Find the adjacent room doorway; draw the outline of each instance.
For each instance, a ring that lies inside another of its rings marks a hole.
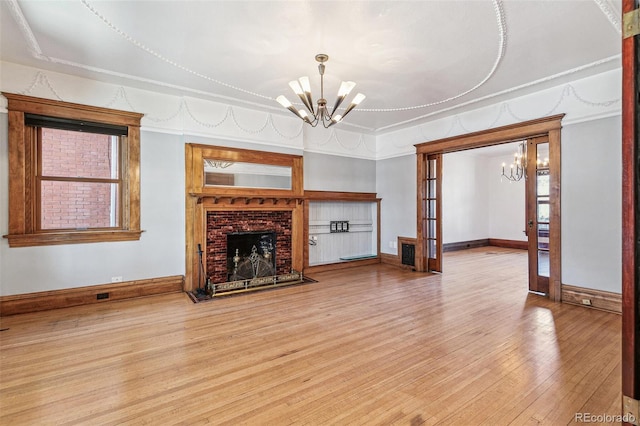
[[[527,139],[527,219],[526,230],[528,236],[529,258],[529,291],[547,294],[551,300],[561,301],[560,200],[560,134],[562,114],[507,126],[439,140],[416,145],[417,155],[417,213],[416,270],[442,272],[441,182],[442,178],[442,154],[470,149],[502,144]]]

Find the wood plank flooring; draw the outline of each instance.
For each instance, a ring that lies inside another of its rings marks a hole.
[[[526,252],[492,246],[444,254],[444,275],[426,275],[384,265],[367,266],[313,275],[319,282],[193,304],[185,294],[173,294],[1,318],[0,347],[0,425],[218,424],[233,425],[404,425],[437,424],[447,425],[576,424],[576,413],[616,416],[620,414],[621,316],[576,306],[557,304],[527,292]]]

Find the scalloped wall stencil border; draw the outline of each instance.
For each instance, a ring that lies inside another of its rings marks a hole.
[[[568,113],[565,122],[584,120],[619,114],[620,102],[617,83],[612,81],[618,78],[619,70],[610,71],[519,97],[473,110],[450,115],[404,129],[375,136],[362,133],[333,129],[328,133],[305,129],[301,121],[267,112],[222,104],[207,100],[170,95],[100,82],[4,62],[1,90],[12,92],[108,107],[124,104],[126,109],[145,113],[142,123],[143,129],[160,132],[184,134],[299,149],[310,152],[369,159],[382,159],[414,153],[413,144],[438,137],[447,137],[457,133],[475,131],[561,112]],[[484,111],[485,116],[480,124],[475,117],[479,111]],[[534,116],[524,117],[519,111],[532,111]],[[78,90],[88,84],[92,84],[92,90]],[[96,98],[100,92],[106,99],[103,103]],[[260,124],[248,127],[242,121]],[[74,90],[82,93],[83,98],[78,99]],[[446,123],[446,129],[437,130],[442,123]],[[163,111],[158,111],[157,105],[162,105]],[[91,92],[91,100],[85,97]]]
[[[473,110],[447,116],[418,125],[379,135],[377,139],[377,160],[415,154],[414,144],[487,129],[498,126],[511,124],[560,113],[566,113],[562,125],[567,125],[621,115],[621,99],[619,94],[621,71],[618,69],[592,76],[523,96],[512,98],[506,101],[489,105]],[[524,116],[518,111],[527,111],[530,116]]]

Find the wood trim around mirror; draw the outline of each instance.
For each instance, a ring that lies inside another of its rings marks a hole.
[[[186,144],[186,159],[189,159],[186,171],[186,186],[188,194],[200,198],[211,196],[221,196],[225,195],[244,196],[287,197],[303,197],[303,156],[278,153],[196,144]],[[203,162],[204,158],[228,161],[250,163],[265,165],[291,167],[291,189],[279,189],[215,186],[205,186],[205,180]]]

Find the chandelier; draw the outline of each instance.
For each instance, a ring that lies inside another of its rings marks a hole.
[[[297,109],[292,104],[285,96],[281,95],[276,98],[279,103],[314,128],[320,123],[327,128],[343,120],[346,115],[365,99],[365,95],[358,93],[353,99],[342,115],[335,113],[344,100],[356,85],[353,81],[342,82],[338,91],[337,99],[330,113],[324,95],[324,82],[323,80],[325,68],[324,63],[330,58],[325,54],[319,54],[315,56],[316,61],[320,63],[318,66],[320,77],[320,99],[318,99],[316,108],[314,107],[311,92],[310,85],[308,77],[302,77],[297,80],[291,81],[289,85],[305,106],[309,113],[303,109]]]
[[[527,149],[525,140],[519,144],[512,163],[510,164],[509,171],[509,175],[505,171],[506,163],[502,162],[502,171],[501,178],[503,177],[512,182],[516,182],[521,180],[526,174]]]

